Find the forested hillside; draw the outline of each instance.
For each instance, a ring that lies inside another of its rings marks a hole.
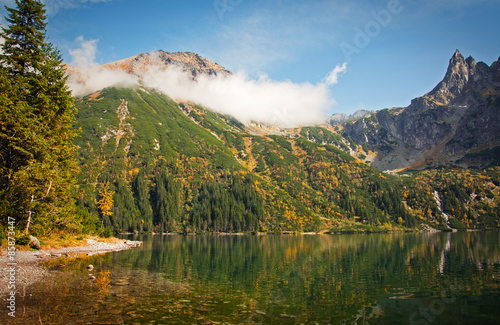
[[[323,138],[321,142],[347,146],[338,134],[326,128],[308,127],[287,135],[251,135],[244,125],[230,117],[223,116],[190,103],[177,103],[166,96],[145,88],[129,89],[110,88],[75,101],[78,111],[76,120],[82,136],[77,140],[81,165],[78,205],[100,219],[103,225],[120,232],[244,232],[323,231],[330,232],[353,231],[385,231],[421,228],[425,224],[438,228],[497,228],[499,218],[499,168],[493,168],[480,172],[457,170],[425,171],[409,176],[395,176],[382,173],[329,144],[316,144],[311,138]]]

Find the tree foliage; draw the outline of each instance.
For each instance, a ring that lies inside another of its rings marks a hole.
[[[113,202],[114,204],[113,198],[114,192],[109,189],[109,184],[107,183],[103,185],[99,192],[100,199],[97,203],[100,213],[104,216],[108,216],[108,217],[113,215]]]
[[[17,8],[8,8],[9,15],[7,19],[9,26],[3,29],[0,35],[5,40],[0,57],[0,141],[0,207],[2,216],[14,216],[19,223],[26,225],[30,219],[34,232],[47,233],[54,229],[74,230],[79,220],[75,220],[74,188],[77,166],[74,157],[76,149],[72,142],[76,134],[72,126],[75,112],[72,96],[65,83],[65,72],[60,54],[46,38],[45,11],[41,2],[33,0],[16,0]]]

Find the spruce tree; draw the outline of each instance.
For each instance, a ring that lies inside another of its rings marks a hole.
[[[45,11],[42,2],[33,0],[16,0],[17,8],[7,8],[9,14],[6,18],[9,24],[0,34],[4,41],[0,58],[0,205],[2,217],[12,216],[28,231],[33,224],[35,232],[43,234],[55,229],[78,230],[78,221],[74,219],[74,179],[77,169],[74,156],[75,148],[72,141],[76,134],[72,126],[75,114],[72,96],[66,85],[65,71],[60,54],[46,38]]]

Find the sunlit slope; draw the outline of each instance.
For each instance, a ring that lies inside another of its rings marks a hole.
[[[129,159],[136,158],[141,155],[170,159],[179,158],[183,155],[191,157],[204,157],[209,155],[216,166],[228,168],[236,164],[232,155],[218,139],[206,130],[199,127],[183,114],[174,101],[167,97],[158,93],[137,89],[120,89],[112,88],[84,98],[77,103],[78,111],[77,121],[82,130],[82,136],[78,143],[82,148],[81,154],[85,155],[85,147],[89,146],[100,151],[109,158],[122,158],[124,163]]]

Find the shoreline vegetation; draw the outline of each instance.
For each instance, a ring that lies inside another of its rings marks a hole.
[[[338,229],[315,231],[280,231],[276,232],[272,231],[266,232],[261,232],[257,231],[253,232],[193,232],[186,233],[174,232],[134,232],[136,233],[129,232],[123,232],[118,234],[124,236],[151,235],[156,236],[160,235],[167,236],[181,235],[194,236],[206,235],[225,236],[235,236],[256,235],[260,236],[267,235],[331,235],[354,234],[380,234],[403,233],[420,233],[427,232],[431,233],[438,232],[470,232],[493,231],[498,231],[498,229],[491,229],[487,228],[483,229],[466,229],[444,228],[434,228],[428,225],[426,225],[421,227],[421,229],[388,229],[376,227],[359,228],[355,227],[343,227]]]

